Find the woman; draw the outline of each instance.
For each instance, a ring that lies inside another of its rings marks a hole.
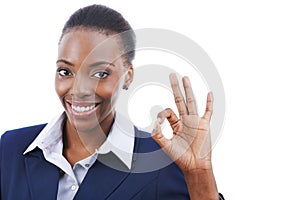
[[[2,135],[1,142],[1,199],[121,199],[218,199],[224,198],[218,194],[211,163],[209,125],[212,113],[212,94],[208,93],[206,111],[202,117],[198,117],[195,102],[190,83],[187,77],[183,78],[186,102],[180,90],[178,81],[174,73],[169,76],[179,114],[178,118],[170,108],[159,113],[157,122],[151,136],[147,133],[140,131],[114,110],[114,106],[121,90],[129,88],[133,78],[133,70],[132,61],[134,57],[135,35],[127,21],[116,11],[101,5],[93,5],[81,9],[74,13],[66,23],[63,29],[59,43],[55,87],[65,111],[60,117],[47,124],[30,127],[9,131]],[[170,124],[174,133],[173,139],[167,140],[161,132],[160,124],[166,119]],[[151,168],[154,163],[166,163],[170,158],[175,162],[163,167]],[[166,154],[159,153],[152,157],[147,156],[154,152],[159,152],[162,148]],[[129,131],[124,131],[124,126],[129,127]]]

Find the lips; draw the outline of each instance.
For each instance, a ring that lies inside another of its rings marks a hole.
[[[66,102],[67,111],[73,116],[77,118],[83,118],[88,117],[94,114],[95,114],[96,111],[100,104],[100,103],[93,102],[89,102],[67,101]]]
[[[75,111],[81,113],[89,111],[93,109],[93,107],[94,109],[96,105],[94,105],[83,107],[71,105],[71,108]]]

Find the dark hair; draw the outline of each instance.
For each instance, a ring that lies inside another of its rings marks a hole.
[[[80,9],[73,13],[65,24],[63,28],[61,38],[62,38],[64,34],[72,30],[77,28],[88,29],[95,31],[99,31],[101,33],[108,35],[116,34],[120,34],[121,39],[125,53],[124,54],[125,60],[127,64],[131,64],[134,58],[135,54],[135,47],[136,39],[135,34],[132,28],[129,23],[125,20],[121,14],[114,10],[105,6],[101,5],[91,5]]]

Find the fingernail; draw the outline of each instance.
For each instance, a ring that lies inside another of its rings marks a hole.
[[[161,124],[162,124],[163,121],[161,117],[158,117],[157,120],[158,123]]]

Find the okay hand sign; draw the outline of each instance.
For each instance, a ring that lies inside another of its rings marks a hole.
[[[182,78],[185,94],[185,99],[180,89],[178,80],[175,74],[170,74],[170,81],[179,115],[178,117],[170,108],[168,108],[158,114],[158,118],[154,129],[152,133],[152,137],[173,160],[183,172],[187,171],[203,169],[211,169],[211,153],[210,126],[210,122],[213,110],[213,99],[211,91],[207,96],[206,109],[202,117],[198,115],[195,97],[194,97],[190,82],[188,77],[184,77]],[[162,133],[160,124],[166,119],[167,119],[173,131],[173,136],[171,139],[167,139]]]

